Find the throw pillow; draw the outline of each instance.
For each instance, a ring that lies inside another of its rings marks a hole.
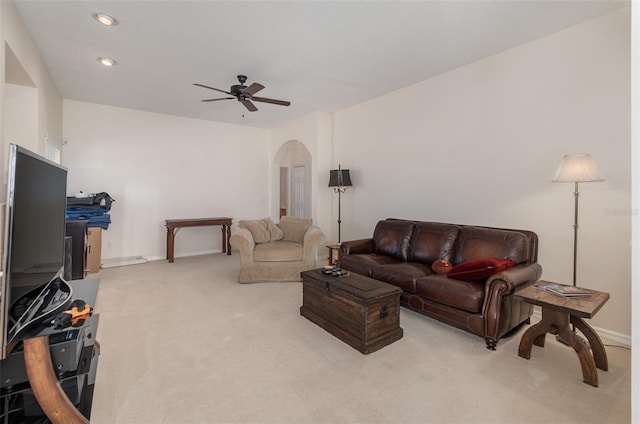
[[[472,281],[483,280],[500,271],[507,269],[516,265],[516,262],[510,259],[504,258],[481,258],[483,259],[474,260],[461,263],[451,268],[447,274],[448,278],[456,279],[466,281]]]
[[[269,234],[269,240],[272,241],[280,240],[283,238],[283,234],[282,230],[278,227],[270,217],[266,217],[268,218],[263,218],[262,220],[265,224],[267,231]]]
[[[283,233],[282,240],[295,242],[299,243],[303,243],[305,233],[312,224],[312,219],[295,217],[287,216],[283,216],[280,220],[278,226]]]
[[[262,243],[270,241],[270,235],[266,225],[263,220],[241,220],[237,223],[240,228],[247,229],[251,233],[255,243]]]
[[[431,267],[434,272],[440,275],[447,275],[450,270],[452,269],[452,265],[449,261],[441,259],[439,259],[433,262]]]

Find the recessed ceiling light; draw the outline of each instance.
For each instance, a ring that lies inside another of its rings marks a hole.
[[[96,13],[92,15],[94,19],[106,26],[113,26],[118,24],[117,20],[111,16],[103,13]]]
[[[116,65],[117,63],[116,61],[110,58],[106,57],[100,57],[96,59],[105,66],[110,67]]]

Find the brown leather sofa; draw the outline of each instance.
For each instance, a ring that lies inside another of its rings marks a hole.
[[[538,238],[532,231],[393,219],[378,221],[372,238],[343,242],[339,264],[341,268],[394,285],[404,290],[400,301],[403,306],[485,338],[488,349],[494,350],[499,339],[524,322],[528,322],[533,310],[532,306],[513,296],[515,292],[539,280],[543,270],[537,262]],[[508,258],[515,261],[516,265],[479,280],[467,281],[449,278],[432,270],[432,263],[439,259],[449,261],[453,266],[464,263],[471,263],[484,258]]]

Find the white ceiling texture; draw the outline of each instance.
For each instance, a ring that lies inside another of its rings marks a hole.
[[[466,1],[185,1],[117,0],[103,1],[15,0],[18,10],[34,38],[59,91],[64,98],[107,105],[263,128],[271,128],[316,111],[333,112],[418,82],[485,57],[629,5],[629,1],[560,1],[556,0]],[[192,84],[199,83],[228,91],[239,73],[248,75],[247,84],[258,82],[266,86],[256,96],[292,101],[290,107],[254,102],[259,111],[249,112],[236,99],[206,103],[199,100],[227,96]],[[106,13],[118,19],[118,25],[106,28],[91,17],[96,12]],[[107,69],[96,60],[106,55],[117,61],[117,65]],[[420,102],[420,98],[407,98],[407,107]]]

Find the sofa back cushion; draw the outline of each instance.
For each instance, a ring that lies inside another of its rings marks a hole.
[[[390,256],[402,261],[407,261],[408,251],[412,233],[414,226],[414,222],[402,220],[389,219],[378,222],[374,231],[373,238],[376,254]]]
[[[450,261],[453,253],[456,238],[459,232],[459,227],[452,224],[429,222],[416,222],[412,235],[408,257],[408,261],[413,262],[418,262],[430,265],[435,261],[439,259]]]
[[[483,227],[463,226],[460,231],[456,245],[454,258],[451,262],[455,265],[468,261],[491,257],[496,258],[506,258],[511,259],[517,263],[525,262],[530,260],[531,254],[529,251],[530,244],[527,235],[516,230],[499,229]]]

